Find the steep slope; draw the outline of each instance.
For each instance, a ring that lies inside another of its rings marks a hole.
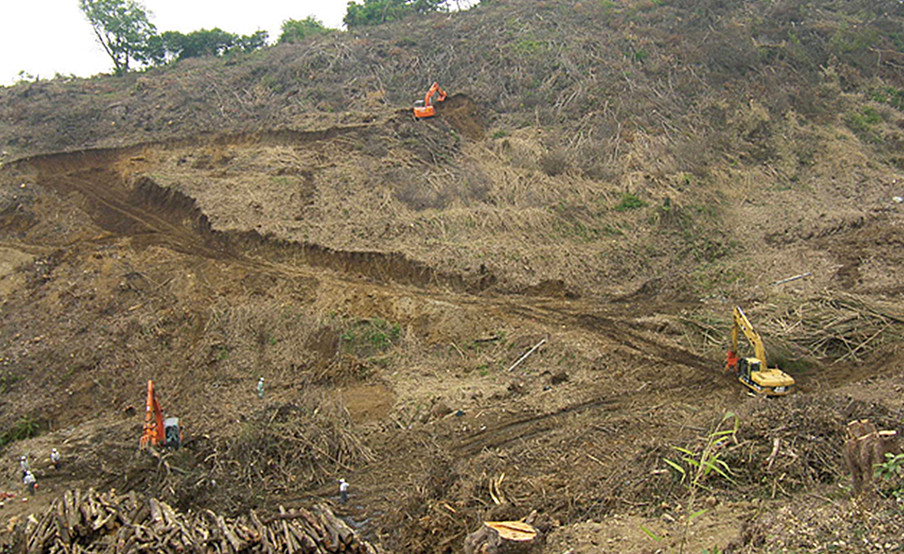
[[[858,536],[892,541],[903,517],[892,504],[877,501],[875,526],[829,525],[859,509],[846,492],[841,448],[846,421],[867,416],[888,429],[900,425],[904,314],[900,314],[904,121],[900,2],[787,1],[539,2],[496,0],[464,13],[434,16],[269,48],[249,56],[196,60],[116,78],[28,83],[0,90],[0,298],[0,421],[6,457],[35,456],[42,494],[5,512],[12,516],[39,509],[68,487],[99,487],[157,495],[183,510],[214,509],[230,514],[312,504],[335,495],[335,479],[350,479],[353,502],[336,511],[370,540],[393,552],[456,552],[482,520],[526,517],[536,509],[546,543],[539,551],[642,551],[657,548],[725,549],[819,548]],[[796,396],[772,401],[748,397],[721,368],[731,306],[739,301],[765,336],[770,356],[800,383]],[[727,411],[741,418],[723,454],[733,478],[706,480],[711,511],[688,526],[690,490],[666,459],[678,460],[674,446],[701,453]],[[134,455],[142,419],[143,385],[154,378],[166,409],[184,419],[187,447],[159,458]],[[435,78],[453,93],[432,120],[414,121],[409,104]],[[820,517],[799,523],[801,543],[775,538],[804,500],[829,496]],[[38,459],[60,446],[68,463],[57,473]],[[253,390],[261,375],[268,384],[263,400]],[[642,529],[667,537],[657,546]]]
[[[759,276],[725,261],[738,258],[765,268],[767,281],[785,276],[757,257],[763,244],[785,246],[877,219],[899,192],[902,86],[898,65],[901,6],[895,2],[693,2],[577,3],[496,2],[452,17],[442,16],[320,38],[300,45],[281,45],[245,58],[197,60],[124,78],[19,85],[0,92],[4,123],[0,132],[9,159],[37,152],[153,142],[207,133],[272,131],[275,127],[309,132],[397,119],[372,134],[349,135],[345,148],[359,173],[306,169],[305,175],[282,178],[283,194],[306,199],[318,226],[296,213],[254,215],[251,206],[228,208],[249,213],[211,216],[215,227],[223,218],[240,217],[282,239],[312,241],[332,249],[399,252],[439,269],[459,272],[484,266],[513,288],[563,279],[571,290],[628,290],[653,277],[691,273],[694,280],[724,288],[733,274],[748,287],[759,283]],[[433,78],[471,97],[482,128],[470,137],[442,125],[416,125],[393,110],[409,103]],[[800,266],[830,261],[813,273],[824,274],[846,254],[818,250]],[[309,159],[281,159],[284,172]],[[900,285],[863,283],[866,289]]]

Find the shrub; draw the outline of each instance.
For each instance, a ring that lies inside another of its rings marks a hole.
[[[875,465],[875,475],[881,479],[885,486],[879,489],[882,494],[888,497],[894,498],[899,501],[904,501],[904,454],[885,453],[886,461]]]
[[[539,162],[540,167],[547,175],[552,177],[564,173],[568,166],[568,158],[565,152],[560,149],[555,149],[542,155],[541,156]]]
[[[618,204],[615,205],[613,209],[616,211],[623,212],[641,208],[647,206],[646,202],[631,193],[624,193],[621,198]]]
[[[387,350],[395,344],[401,336],[401,326],[397,324],[392,324],[381,318],[374,318],[356,322],[339,335],[344,349],[348,353],[361,357],[368,357]]]
[[[362,5],[352,1],[348,3],[347,12],[343,20],[349,29],[359,26],[376,25],[405,18],[410,15],[444,11],[445,0],[363,0]]]
[[[874,125],[880,123],[882,119],[878,111],[871,107],[866,107],[858,111],[852,111],[847,113],[845,117],[845,123],[860,139],[866,142],[873,143],[881,142],[881,137],[878,132],[874,129]]]
[[[11,427],[4,432],[0,437],[0,446],[4,446],[10,443],[30,438],[38,435],[41,430],[40,423],[30,416],[23,416]]]
[[[303,20],[294,20],[290,19],[283,22],[281,29],[281,34],[278,40],[279,43],[294,43],[299,42],[311,36],[330,32],[330,29],[324,26],[322,22],[312,16],[310,16]]]

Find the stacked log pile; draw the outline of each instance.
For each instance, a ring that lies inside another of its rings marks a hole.
[[[9,531],[2,541],[3,551],[28,553],[81,552],[104,552],[115,553],[138,552],[268,553],[324,554],[331,553],[376,554],[380,551],[363,540],[347,525],[336,517],[327,506],[317,505],[310,509],[279,510],[279,514],[269,517],[260,517],[252,510],[248,516],[227,519],[209,510],[186,514],[177,512],[165,503],[152,498],[145,499],[134,493],[118,495],[114,492],[100,493],[90,490],[84,493],[77,490],[67,492],[39,517],[32,515]]]

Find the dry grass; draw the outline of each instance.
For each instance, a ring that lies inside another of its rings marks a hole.
[[[887,345],[900,343],[904,338],[904,313],[896,303],[839,291],[828,291],[820,296],[808,299],[771,321],[769,326],[770,332],[796,345],[802,350],[816,357],[831,360],[835,363],[859,361]]]

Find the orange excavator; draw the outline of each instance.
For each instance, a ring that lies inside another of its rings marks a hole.
[[[434,82],[427,92],[423,101],[417,101],[413,109],[414,116],[417,118],[425,118],[432,117],[436,114],[436,110],[432,98],[435,93],[437,95],[436,100],[437,103],[441,103],[447,98],[447,94],[440,86],[438,82]]]
[[[180,448],[182,441],[182,433],[178,418],[173,417],[164,419],[162,409],[155,393],[153,380],[149,380],[147,387],[146,415],[143,434],[140,440],[140,446],[143,450],[149,446],[161,446],[173,448]]]

